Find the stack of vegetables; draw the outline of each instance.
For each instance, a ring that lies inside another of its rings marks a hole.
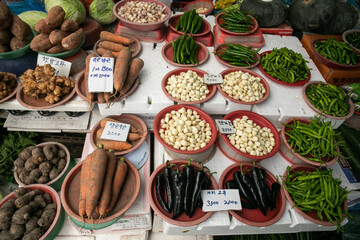
[[[254,24],[253,19],[249,14],[249,12],[243,11],[238,10],[240,9],[237,9],[225,12],[224,12],[220,19],[224,22],[220,24],[221,27],[231,32],[238,33],[250,33],[251,28],[253,28]]]
[[[339,155],[337,149],[339,145],[335,138],[336,134],[332,127],[331,122],[324,122],[319,118],[311,119],[309,124],[299,121],[294,119],[292,124],[283,124],[287,128],[284,132],[288,137],[287,143],[288,142],[292,150],[302,156],[311,161],[321,163],[325,163],[329,160]]]
[[[179,166],[175,164],[171,164],[168,160],[164,169],[157,175],[155,180],[156,188],[156,198],[162,209],[169,213],[172,213],[172,219],[175,219],[184,213],[190,218],[195,214],[197,208],[202,207],[201,190],[210,189],[211,183],[211,175],[214,174],[205,172],[202,163],[200,169],[196,170],[189,159],[188,165]],[[180,170],[181,166],[183,170]]]
[[[131,52],[135,50],[136,49],[132,49],[129,47],[132,43],[136,42],[134,40],[129,38],[111,33],[107,31],[102,31],[100,34],[100,41],[97,48],[96,52],[101,56],[105,53],[110,51],[113,56],[116,57],[118,56],[119,52],[125,48],[128,48]]]
[[[0,222],[1,228],[0,239],[19,239],[28,240],[39,239],[47,230],[54,221],[56,214],[57,204],[53,203],[51,195],[49,193],[45,193],[41,190],[37,189],[30,191],[24,188],[18,188],[13,193],[16,197],[10,199],[0,207]]]
[[[317,167],[315,171],[295,171],[288,167],[287,168],[287,174],[283,180],[283,184],[297,208],[305,212],[311,212],[315,211],[320,221],[329,221],[341,229],[341,223],[344,215],[351,216],[346,210],[344,210],[342,205],[344,201],[349,193],[346,189],[340,188],[341,181],[332,177],[332,169],[328,170],[321,170]]]
[[[306,64],[308,61],[305,60],[300,53],[297,53],[290,49],[284,47],[279,49],[275,48],[270,53],[266,53],[261,56],[261,60],[260,64],[262,68],[266,71],[266,73],[280,81],[287,83],[295,83],[299,81],[305,80],[309,77],[310,71]]]
[[[177,30],[181,30],[181,32],[185,33],[196,34],[201,33],[204,27],[204,22],[202,18],[202,16],[201,18],[197,12],[196,14],[196,9],[193,9],[193,10],[186,12],[180,17],[178,22],[175,28]]]
[[[354,104],[354,107],[355,111],[360,112],[360,83],[352,83],[354,84],[349,84],[341,85],[340,87],[345,91],[346,95],[348,95]]]
[[[325,84],[320,82],[316,84],[312,84],[305,90],[306,96],[311,103],[318,109],[322,112],[326,114],[338,117],[346,116],[350,110],[350,106],[348,102],[349,98],[348,94],[345,97],[342,89],[338,87],[331,84]]]
[[[198,60],[197,55],[200,48],[200,45],[196,43],[191,34],[187,37],[185,32],[182,36],[183,37],[178,37],[174,43],[172,40],[172,47],[174,56],[173,61],[173,62],[181,64],[199,64]]]
[[[233,180],[230,180],[225,183],[227,189],[238,189],[241,197],[242,208],[249,209],[259,209],[265,217],[269,208],[272,212],[276,207],[276,202],[281,186],[278,182],[274,182],[271,186],[271,191],[266,181],[266,170],[255,166],[250,169],[248,174],[246,169],[241,164],[240,171],[235,171],[233,174]]]
[[[97,148],[92,153],[87,156],[82,165],[80,176],[80,189],[79,210],[79,214],[82,218],[86,217],[90,219],[102,218],[107,214],[112,211],[117,204],[121,189],[126,177],[128,169],[128,166],[124,158],[117,159],[113,152],[114,151],[107,151],[101,148]]]
[[[360,54],[356,54],[347,43],[340,41],[337,40],[332,37],[326,40],[321,40],[317,39],[314,43],[313,45],[315,49],[320,55],[333,62],[334,62],[345,65],[357,65],[358,61],[360,58]]]
[[[256,58],[256,57],[261,49],[253,50],[252,47],[246,47],[242,45],[238,44],[227,44],[223,47],[218,49],[215,53],[218,56],[222,59],[229,62],[229,64],[236,66],[250,66],[260,60]]]

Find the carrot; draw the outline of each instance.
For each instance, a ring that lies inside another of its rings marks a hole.
[[[105,171],[107,163],[107,153],[105,149],[98,148],[93,151],[91,155],[92,155],[90,164],[89,169],[86,173],[88,176],[87,186],[86,201],[86,214],[88,218],[91,218],[100,197],[103,186]]]
[[[107,159],[108,157],[107,165],[106,169],[107,167],[104,183],[103,191],[102,191],[99,203],[99,207],[98,211],[100,215],[100,218],[105,215],[106,211],[111,199],[111,194],[113,178],[116,166],[116,156],[115,156],[113,151],[112,150],[108,152],[107,153]]]
[[[100,38],[101,40],[110,41],[117,43],[119,43],[123,44],[128,45],[136,41],[133,41],[135,40],[126,37],[114,34],[107,31],[102,31],[100,34]]]
[[[120,91],[120,95],[126,94],[133,84],[138,76],[144,65],[144,61],[140,58],[134,58],[131,63],[128,72],[127,77],[125,83],[123,87]]]
[[[127,174],[128,166],[123,157],[121,157],[117,162],[117,164],[113,180],[112,187],[112,194],[110,203],[106,210],[107,213],[111,211],[114,207],[117,202],[121,188],[124,182],[125,178]]]
[[[127,48],[123,45],[118,43],[116,43],[109,41],[102,41],[99,43],[99,47],[103,48],[107,50],[112,51],[119,52],[125,48]]]
[[[118,93],[117,92],[121,90],[126,80],[127,75],[129,67],[129,64],[132,58],[132,56],[131,52],[127,49],[122,49],[119,53],[116,59],[114,70],[114,87],[115,91],[114,96]]]
[[[104,53],[110,51],[108,50],[107,50],[101,47],[100,47],[98,48],[97,49],[97,53],[102,56]],[[111,54],[113,54],[114,57],[117,57],[119,52],[111,51],[110,50]]]
[[[100,128],[105,128],[105,126],[108,121],[113,122],[115,122],[122,123],[122,122],[112,118],[106,117],[107,118],[103,118],[100,122]],[[140,129],[136,129],[133,125],[130,124],[130,132],[133,133],[137,133],[142,131]]]
[[[127,142],[111,140],[101,139],[97,139],[96,143],[99,144],[103,145],[103,148],[106,149],[111,149],[117,151],[124,151],[129,149],[133,146],[131,144]]]
[[[96,139],[100,139],[103,132],[104,128],[99,128],[96,132]]]
[[[105,103],[106,102],[104,97],[104,93],[102,92],[98,92],[97,94],[96,92],[97,99],[99,103]]]
[[[94,99],[94,94],[89,92],[88,85],[89,69],[90,63],[90,59],[93,57],[97,57],[93,54],[89,54],[86,58],[86,66],[84,78],[85,85],[85,89],[86,97],[89,103],[92,104],[92,103]]]
[[[83,218],[86,212],[85,211],[86,201],[86,197],[87,191],[86,193],[87,187],[87,183],[89,175],[87,173],[89,170],[89,165],[91,161],[91,154],[88,154],[82,165],[81,169],[80,182],[80,188],[79,207],[79,215]]]
[[[143,137],[143,136],[137,133],[129,133],[128,136],[127,140],[130,141],[135,141]]]

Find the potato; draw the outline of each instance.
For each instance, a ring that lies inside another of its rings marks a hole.
[[[32,150],[36,147],[34,146],[30,146],[26,148],[20,152],[19,157],[20,158],[23,160],[25,160],[25,161],[32,156]]]
[[[15,37],[13,37],[10,42],[10,47],[12,50],[13,51],[20,49],[24,47],[29,44],[29,41],[26,39],[20,40],[19,38]]]
[[[45,19],[42,19],[38,21],[37,22],[35,25],[35,31],[39,33],[49,34],[55,29],[47,25]]]
[[[79,28],[79,26],[77,22],[71,19],[66,19],[61,25],[61,30],[69,32],[74,32],[78,30]]]
[[[81,28],[76,31],[77,32],[72,33],[63,39],[61,43],[64,48],[68,50],[70,50],[74,49],[78,46],[79,46],[82,41],[83,37],[83,31]]]
[[[56,29],[52,31],[49,35],[49,39],[52,44],[55,45],[61,44],[62,39],[69,35],[69,33],[64,31],[60,29]]]
[[[31,33],[31,29],[29,25],[23,21],[17,16],[16,15],[12,15],[11,19],[12,23],[11,22],[10,30],[14,36],[15,36],[21,40],[22,40],[26,37]]]
[[[2,30],[0,30],[0,44],[2,44],[6,45],[10,44],[10,41],[12,37],[12,35],[10,31],[6,29]]]
[[[0,22],[1,22],[0,26],[0,30],[7,29],[11,24],[11,15],[10,11],[8,7],[4,2],[0,1]]]
[[[49,35],[47,34],[43,34],[43,33],[34,37],[30,44],[30,48],[34,51],[39,52],[37,51],[44,52],[45,52],[53,46],[49,39]]]
[[[47,16],[45,20],[46,20],[46,24],[51,27],[55,28],[59,26],[63,23],[65,15],[65,12],[61,6],[53,6],[49,11]]]

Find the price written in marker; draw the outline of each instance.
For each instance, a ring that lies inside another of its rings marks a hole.
[[[240,197],[239,192],[237,189],[219,189],[215,190],[203,190],[201,191],[201,195],[203,202],[202,210],[205,212],[215,211],[232,210],[240,210],[242,209]]]
[[[37,63],[37,65],[42,66],[46,64],[50,64],[54,69],[55,67],[55,75],[58,76],[63,76],[68,77],[70,73],[70,71],[72,64],[71,62],[65,61],[61,59],[44,55],[40,54],[38,54]]]
[[[89,92],[112,92],[113,90],[113,76],[114,62],[114,58],[98,57],[92,57],[90,61],[89,68],[89,73],[88,84]]]
[[[204,80],[205,84],[221,84],[223,83],[223,79],[221,74],[204,74]]]
[[[217,120],[215,120],[221,134],[234,134],[235,132],[235,130],[233,126],[231,121],[229,120],[215,119]]]
[[[108,121],[105,126],[102,134],[100,138],[103,139],[113,140],[118,141],[126,141],[129,133],[130,127],[130,125],[128,124],[120,123],[116,122],[112,122]]]

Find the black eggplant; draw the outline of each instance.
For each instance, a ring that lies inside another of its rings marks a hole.
[[[239,190],[235,181],[234,180],[230,180],[226,182],[225,185],[227,189],[237,189]],[[256,209],[257,207],[253,205],[242,200],[241,201],[242,208],[247,209]]]
[[[235,171],[233,174],[233,178],[237,187],[238,190],[239,188],[240,195],[241,197],[251,205],[252,205],[255,207],[257,207],[257,203],[251,192],[245,185],[241,180],[243,174],[239,171]]]
[[[156,194],[157,200],[162,208],[167,212],[170,213],[171,211],[169,210],[167,205],[164,199],[164,181],[165,183],[164,175],[165,174],[161,173],[156,176]]]
[[[198,199],[201,192],[201,188],[204,181],[206,177],[206,173],[204,172],[204,168],[201,162],[201,169],[197,170],[196,172],[194,189],[191,200],[191,204],[190,208],[189,217],[191,218],[195,212],[196,208],[198,204]]]
[[[184,210],[186,215],[189,215],[191,203],[191,199],[194,188],[195,180],[195,170],[194,166],[191,165],[191,159],[189,159],[188,165],[185,165],[182,170],[186,177],[185,191],[184,202]]]
[[[177,170],[172,172],[172,179],[171,177],[172,183],[172,189],[174,193],[173,213],[173,217],[171,218],[175,219],[181,215],[184,211],[184,204],[185,190],[186,178],[185,173],[181,172],[176,164],[173,164],[176,166]]]
[[[168,161],[167,159],[166,166],[163,171],[165,182],[165,189],[167,200],[167,207],[169,210],[170,212],[173,208],[173,197],[172,182],[172,169],[169,163],[169,159]]]
[[[266,185],[265,181],[261,176],[261,172],[260,168],[256,167],[254,167],[249,171],[251,172],[251,176],[254,183],[256,192],[259,198],[259,208],[265,217],[266,215],[266,211],[269,206],[269,203],[268,198],[266,194],[266,189],[264,186]]]
[[[270,210],[272,210],[276,208],[276,202],[278,194],[280,190],[281,186],[278,182],[274,182],[272,185],[271,189],[272,191],[272,200],[270,206]]]
[[[209,173],[205,179],[201,187],[201,190],[206,190],[210,189],[211,185],[211,176],[217,172],[212,172],[214,173]],[[197,206],[199,206],[201,208],[203,204],[202,197],[201,199],[201,194],[199,194],[198,203],[197,201]]]
[[[262,168],[258,168],[260,169],[260,175],[263,180],[261,183],[263,184],[263,188],[265,189],[267,200],[268,198],[269,205],[272,201],[272,193],[269,187],[266,182],[266,170]]]
[[[241,175],[240,180],[241,182],[246,188],[250,193],[251,196],[254,202],[253,202],[254,204],[252,205],[256,205],[259,209],[261,206],[260,202],[259,197],[256,190],[255,184],[252,178],[249,174],[245,174],[241,167]]]

